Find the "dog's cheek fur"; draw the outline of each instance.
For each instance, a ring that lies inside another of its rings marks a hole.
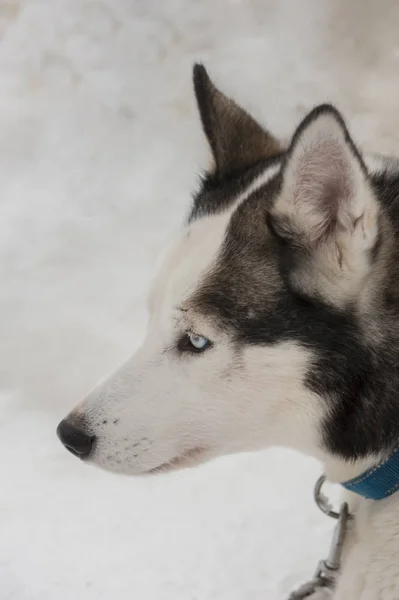
[[[201,355],[179,356],[175,350],[157,354],[150,338],[148,346],[120,369],[88,397],[80,411],[84,416],[85,428],[97,438],[97,444],[91,460],[103,468],[117,472],[136,474],[146,472],[200,448],[199,460],[233,452],[255,450],[274,444],[288,446],[308,452],[316,445],[317,426],[321,418],[320,403],[304,384],[304,378],[310,355],[300,346],[287,342],[260,349],[253,347],[234,347],[226,337],[219,340],[218,346]]]

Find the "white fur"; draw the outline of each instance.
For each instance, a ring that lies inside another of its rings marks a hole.
[[[384,171],[398,171],[399,161],[397,158],[383,155],[376,153],[368,153],[364,155],[365,164],[367,168],[370,173],[378,173]]]
[[[329,598],[333,600],[397,600],[399,596],[399,571],[397,559],[399,544],[398,493],[384,500],[377,501],[367,500],[355,493],[344,491],[342,499],[348,502],[351,514],[356,516],[347,533],[343,552],[341,572],[336,590],[324,594],[310,596],[311,600],[322,600]],[[324,462],[324,471],[330,481],[342,482],[357,476],[380,461],[381,457],[372,456],[367,459],[350,463],[341,462],[328,456]]]
[[[349,534],[345,547],[342,572],[333,600],[397,600],[399,596],[399,568],[397,559],[399,546],[398,498],[396,494],[386,499],[378,501],[372,501],[350,495],[349,499],[355,519],[354,530]]]
[[[384,500],[377,501],[367,500],[353,493],[345,492],[343,499],[349,503],[350,511],[356,518],[347,533],[343,553],[341,571],[335,591],[322,591],[311,596],[309,600],[399,600],[399,569],[397,560],[399,545],[398,493]],[[354,464],[349,468],[353,473],[360,474],[364,469],[365,464]],[[349,466],[342,465],[342,475],[341,482],[345,479]],[[339,467],[338,463],[335,468]]]

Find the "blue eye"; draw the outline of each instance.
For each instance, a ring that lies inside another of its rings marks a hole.
[[[209,348],[214,344],[208,339],[204,337],[190,332],[186,332],[178,341],[177,346],[177,350],[182,353],[202,353]]]
[[[204,350],[208,347],[210,343],[209,340],[202,336],[197,335],[189,333],[187,335],[190,343],[196,351],[200,352]]]

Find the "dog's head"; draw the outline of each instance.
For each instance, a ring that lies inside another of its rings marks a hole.
[[[149,297],[150,320],[147,335],[140,350],[107,380],[98,385],[59,426],[59,436],[71,451],[109,470],[137,474],[194,464],[221,454],[258,449],[273,444],[286,445],[320,456],[327,451],[349,460],[372,453],[391,443],[394,435],[387,388],[384,378],[396,343],[388,340],[397,311],[396,286],[392,284],[398,266],[390,207],[397,194],[397,174],[389,167],[371,175],[340,115],[331,105],[315,108],[298,127],[287,150],[245,112],[216,88],[201,65],[194,68],[194,85],[203,127],[212,151],[213,163],[194,199],[188,222],[166,258]],[[386,400],[375,408],[372,399],[374,393],[386,394]]]

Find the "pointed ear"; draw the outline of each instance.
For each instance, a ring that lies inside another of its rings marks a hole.
[[[340,302],[357,293],[364,278],[371,268],[372,250],[377,242],[379,227],[379,207],[369,181],[365,165],[351,138],[340,114],[332,106],[324,105],[313,110],[299,127],[294,136],[286,157],[281,176],[281,187],[270,213],[270,224],[275,233],[286,241],[290,256],[291,269],[296,269],[291,275],[300,286],[307,290],[311,288],[322,296],[328,296],[329,300]]]
[[[194,88],[203,128],[206,135],[212,151],[217,175],[222,177],[232,172],[237,171],[254,164],[262,159],[279,154],[281,151],[279,143],[250,116],[241,108],[215,87],[202,64],[195,64],[193,71],[193,78]]]
[[[283,237],[295,238],[311,249],[324,242],[333,241],[337,243],[343,237],[357,237],[359,245],[364,249],[372,247],[376,239],[377,231],[377,203],[370,186],[365,165],[349,134],[341,115],[330,105],[323,105],[313,110],[298,128],[294,136],[283,167],[281,191],[272,210],[275,228]]]

